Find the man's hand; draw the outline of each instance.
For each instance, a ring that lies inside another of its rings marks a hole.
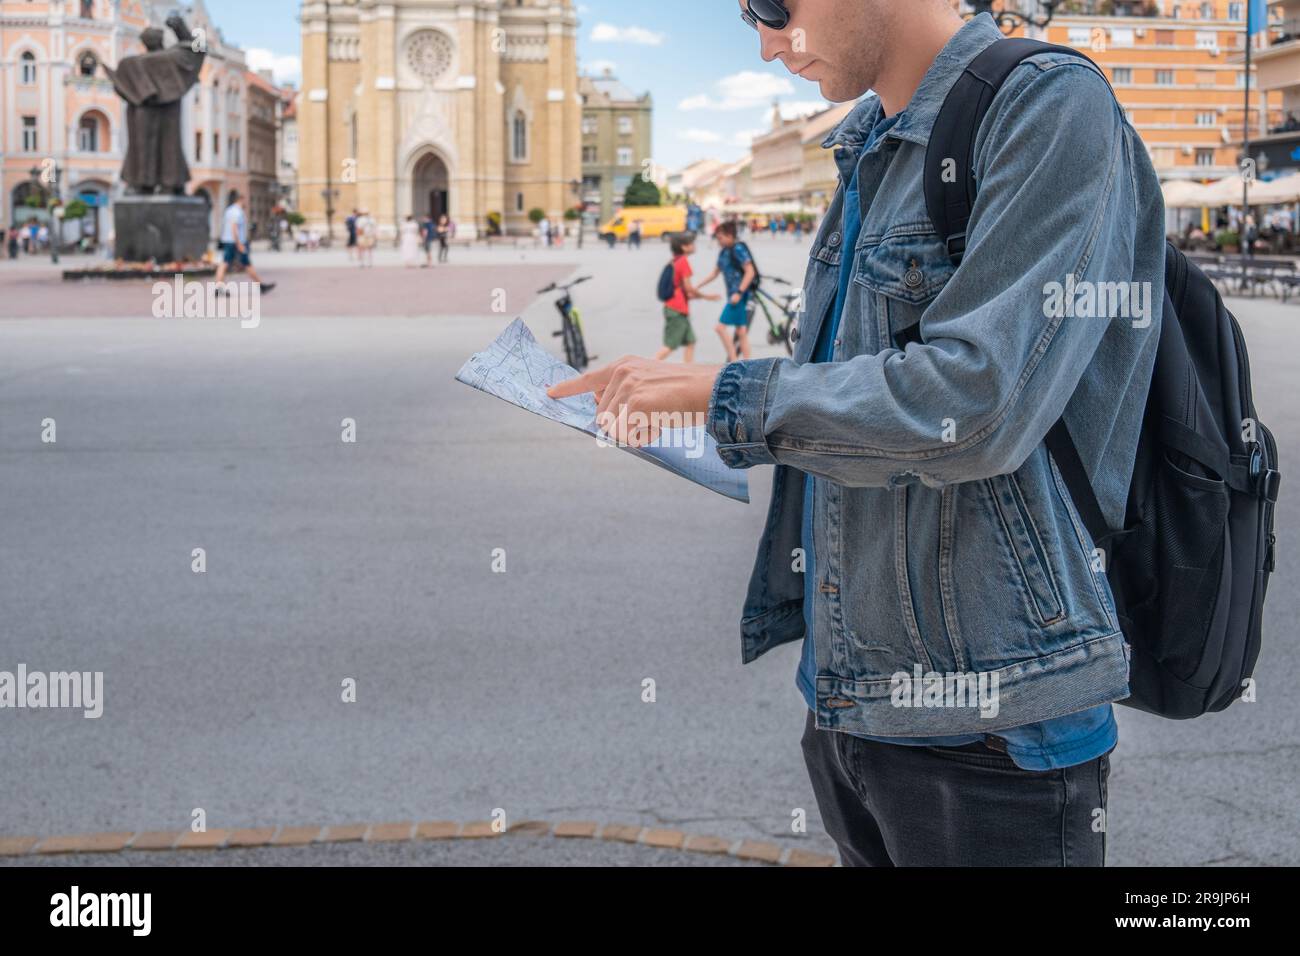
[[[654,442],[663,428],[692,426],[703,423],[720,366],[668,363],[632,356],[627,356],[607,366],[553,386],[547,392],[551,398],[561,398],[592,392],[597,400],[597,425],[619,443],[639,447]]]

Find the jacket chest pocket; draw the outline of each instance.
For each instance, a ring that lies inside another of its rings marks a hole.
[[[873,298],[874,308],[863,310],[865,320],[873,324],[874,328],[861,330],[865,336],[875,339],[881,348],[892,347],[902,349],[910,342],[922,342],[919,326],[921,316],[952,276],[955,269],[942,244],[933,232],[918,232],[888,237],[858,249],[854,281]]]

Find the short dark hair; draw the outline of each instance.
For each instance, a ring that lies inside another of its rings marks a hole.
[[[715,237],[720,234],[733,239],[737,238],[738,233],[736,223],[729,220],[718,224],[715,230]]]
[[[695,241],[695,235],[692,233],[682,233],[674,236],[671,240],[670,245],[673,256],[680,256],[684,254],[687,247],[692,246]]]

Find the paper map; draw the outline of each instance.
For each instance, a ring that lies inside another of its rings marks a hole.
[[[596,424],[596,401],[590,393],[563,399],[551,399],[545,392],[551,385],[578,376],[578,372],[540,347],[525,323],[517,317],[486,350],[471,356],[456,376],[457,380],[540,416],[608,441]],[[701,427],[664,430],[653,444],[640,448],[615,446],[734,500],[749,502],[746,472],[728,468],[718,455],[716,441]]]

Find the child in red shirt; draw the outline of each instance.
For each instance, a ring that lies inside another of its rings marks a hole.
[[[693,237],[677,237],[672,240],[674,294],[664,305],[664,327],[663,346],[655,355],[656,360],[664,360],[679,348],[684,348],[684,363],[693,362],[696,339],[689,319],[689,300],[698,298],[718,300],[720,296],[701,293],[689,280],[693,273],[688,257],[696,251]]]

